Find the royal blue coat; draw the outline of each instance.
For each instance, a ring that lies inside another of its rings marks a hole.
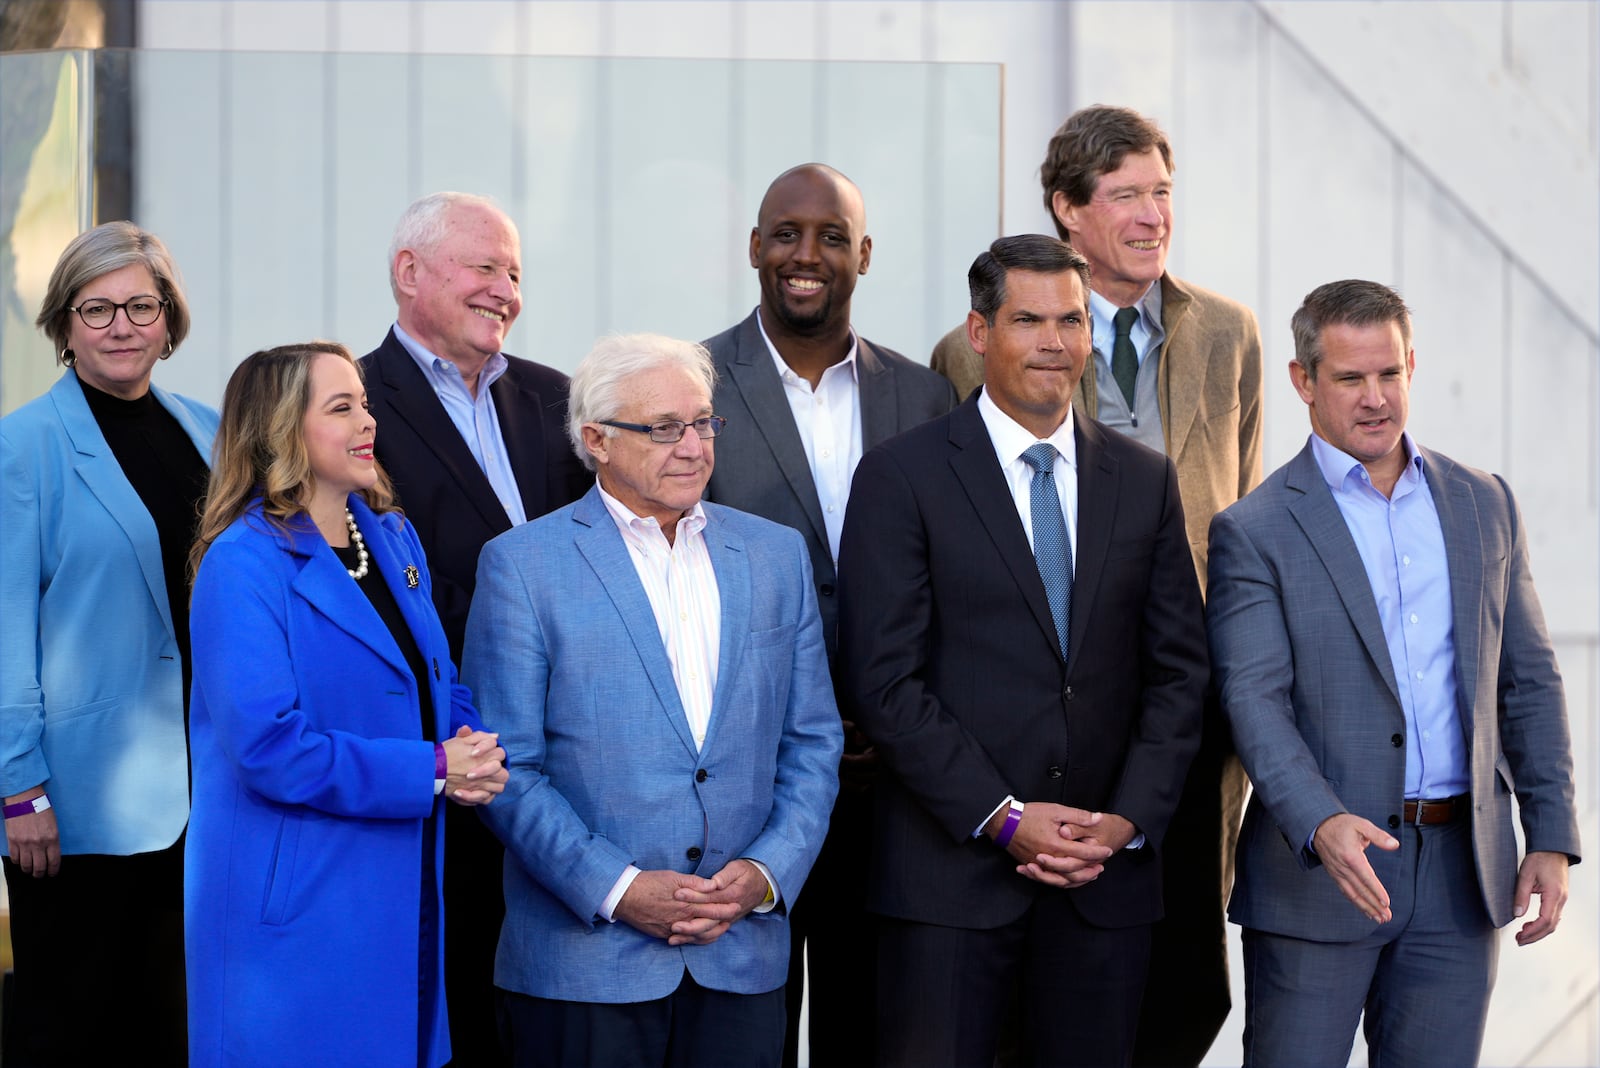
[[[423,1023],[422,1065],[440,1065],[450,1058],[439,929],[431,1003],[419,1010],[419,926],[424,822],[445,802],[434,795],[434,749],[420,734],[418,685],[387,628],[334,553],[307,521],[290,533],[271,527],[254,506],[211,545],[196,579],[191,616],[193,668],[191,716],[194,792],[186,854],[185,901],[190,1058],[193,1066],[319,1064],[392,1066],[419,1063],[419,1012]],[[467,690],[459,684],[433,604],[424,555],[413,528],[396,512],[377,517],[354,495],[349,506],[429,668],[434,731],[445,740],[462,724],[480,726]],[[439,910],[444,828],[434,838],[434,912]]]

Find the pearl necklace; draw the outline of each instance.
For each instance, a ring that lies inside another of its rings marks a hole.
[[[358,581],[366,577],[369,572],[369,554],[364,545],[364,539],[354,519],[352,512],[347,507],[345,511],[347,524],[351,537],[351,543],[355,548],[357,553],[358,565],[355,569],[347,569],[347,573],[354,579]]]

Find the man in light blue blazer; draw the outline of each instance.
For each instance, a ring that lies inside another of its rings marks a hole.
[[[1409,311],[1397,293],[1374,282],[1343,280],[1313,290],[1293,318],[1296,353],[1290,376],[1310,411],[1313,435],[1301,453],[1211,524],[1208,617],[1214,672],[1254,794],[1243,825],[1230,918],[1245,927],[1245,1065],[1345,1065],[1362,1015],[1371,1064],[1450,1068],[1477,1063],[1497,960],[1496,929],[1540,906],[1515,937],[1524,946],[1554,931],[1567,896],[1568,866],[1579,859],[1570,743],[1562,685],[1530,572],[1522,519],[1504,481],[1417,446],[1405,432],[1414,359]],[[1514,793],[1528,851],[1519,865],[1512,819]]]
[[[466,637],[464,673],[489,729],[499,732],[511,772],[511,786],[485,816],[506,846],[506,916],[494,970],[516,1065],[777,1064],[781,1054],[789,935],[786,918],[822,843],[835,794],[842,733],[828,672],[813,580],[803,539],[793,529],[700,500],[714,463],[714,439],[725,423],[711,411],[714,370],[702,346],[649,335],[603,339],[576,369],[570,396],[569,436],[599,484],[577,503],[495,538],[483,549]]]

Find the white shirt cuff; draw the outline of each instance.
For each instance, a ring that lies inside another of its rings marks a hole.
[[[599,916],[609,923],[615,923],[614,911],[633,881],[642,873],[635,865],[629,864],[604,899],[598,911]]]
[[[761,862],[749,857],[743,858],[754,866],[760,873],[766,881],[772,893],[772,900],[756,906],[752,911],[757,914],[765,914],[775,909],[780,899],[779,891],[769,868]]]
[[[1009,806],[1014,799],[1014,795],[1008,794],[984,819],[971,834],[971,838],[975,839],[979,837],[984,833],[984,829],[997,813]]]

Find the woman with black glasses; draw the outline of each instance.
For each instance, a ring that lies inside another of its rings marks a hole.
[[[215,410],[152,386],[152,372],[188,335],[189,312],[174,262],[160,239],[125,221],[90,229],[70,242],[54,268],[37,321],[67,370],[48,393],[0,420],[0,770],[14,963],[11,1053],[18,1065],[142,1063],[168,1065],[186,1062],[182,902],[183,840],[189,813],[186,707],[190,668],[186,566],[218,420]]]

